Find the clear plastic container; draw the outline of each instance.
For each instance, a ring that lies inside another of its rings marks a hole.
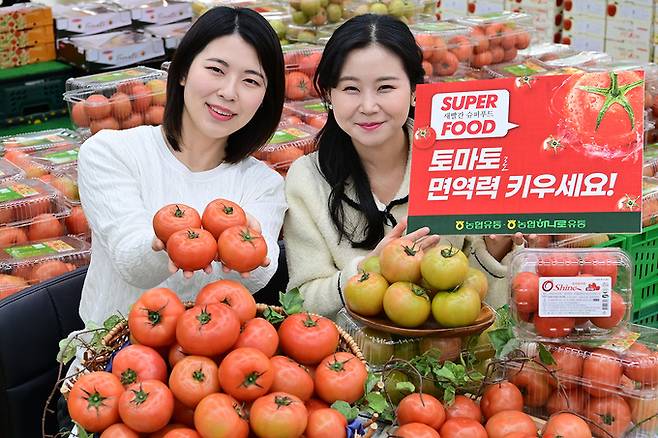
[[[67,80],[65,86],[66,92],[94,89],[93,90],[115,89],[129,84],[140,83],[146,83],[154,79],[166,80],[166,73],[165,71],[143,66],[138,66],[119,70],[94,74],[85,76],[71,78]]]
[[[551,69],[543,63],[533,58],[527,58],[523,60],[514,60],[485,67],[485,69],[493,78],[514,77],[523,77],[548,74]]]
[[[41,181],[36,179],[22,179],[24,180],[8,181],[0,184],[0,224],[18,225],[31,221],[36,215],[48,213],[58,215],[62,217],[68,213],[68,208],[65,203],[63,198],[58,192],[48,185]]]
[[[513,257],[509,268],[510,302],[512,315],[515,320],[517,336],[521,339],[552,342],[561,341],[567,342],[607,338],[626,326],[630,319],[632,303],[632,288],[633,266],[627,254],[618,248],[572,249],[555,248],[551,249],[523,249]]]
[[[527,48],[518,51],[519,57],[531,57],[543,60],[554,59],[561,56],[562,53],[567,52],[572,52],[570,45],[544,42],[532,45]]]
[[[658,176],[658,145],[652,144],[645,147],[644,151],[644,155],[643,176],[654,177]]]
[[[0,158],[0,184],[15,180],[21,179],[25,177],[25,173],[22,169],[5,159]]]
[[[556,364],[547,366],[555,374],[549,374],[546,369],[534,362],[504,361],[496,364],[497,375],[507,379],[524,389],[524,409],[532,415],[545,419],[557,411],[566,410],[584,415],[596,424],[605,428],[612,435],[607,435],[595,426],[590,424],[594,436],[623,436],[639,438],[655,438],[658,427],[658,329],[629,324],[628,329],[602,345],[578,346],[571,344],[548,344],[544,346],[551,352]],[[537,344],[523,345],[523,349],[536,358]]]
[[[428,0],[348,0],[343,3],[346,13],[344,18],[351,18],[355,16],[370,13],[382,15],[389,15],[395,17],[408,24],[413,24],[428,19],[435,20],[436,8],[436,2]]]
[[[76,165],[80,146],[76,144],[72,145],[58,145],[48,149],[34,152],[27,155],[22,159],[14,163],[25,170],[25,172],[33,176],[37,173],[42,174],[51,173],[69,167]]]
[[[345,2],[341,0],[337,2],[329,2],[323,7],[322,2],[318,1],[296,0],[288,0],[291,14],[291,22],[297,25],[313,25],[320,26],[329,24],[342,22],[346,17]]]
[[[184,21],[184,22],[162,25],[147,26],[144,30],[147,33],[163,40],[165,49],[171,51],[175,50],[178,46],[183,37],[192,25],[191,21]]]
[[[642,211],[642,223],[644,227],[653,225],[658,223],[658,177],[643,177]]]
[[[64,236],[55,238],[36,241],[0,249],[0,269],[3,274],[10,275],[24,279],[31,285],[36,284],[61,274],[89,264],[91,249],[89,243],[72,236]]]
[[[285,68],[286,94],[286,99],[291,100],[305,100],[319,97],[316,92],[313,86],[313,78],[318,65],[322,56],[323,46],[309,45],[290,45],[283,48]]]
[[[120,74],[95,75],[82,79],[79,84],[88,84],[86,89],[82,89],[65,93],[64,99],[68,104],[72,122],[78,128],[89,128],[92,135],[102,129],[126,129],[146,124],[155,125],[161,124],[164,113],[164,106],[166,99],[166,81],[165,72],[154,70],[153,75],[139,76],[143,69],[139,68],[125,70]]]
[[[286,37],[289,25],[293,22],[291,13],[285,10],[281,11],[275,11],[261,12],[261,15],[268,21],[271,26],[275,31],[279,39],[282,44],[287,44]]]
[[[460,63],[469,63],[473,55],[473,41],[470,35],[470,28],[450,22],[430,22],[414,24],[410,28],[418,44],[423,52],[423,67],[427,76],[451,76],[458,71]]]
[[[471,35],[474,41],[474,54],[471,60],[471,66],[477,68],[512,60],[516,58],[519,50],[529,47],[533,33],[532,20],[531,15],[506,11],[499,13],[490,14],[483,16],[474,16],[457,18],[452,21],[467,26],[471,29]]]
[[[39,150],[46,149],[61,145],[81,144],[85,138],[73,130],[62,128],[55,129],[0,137],[0,147],[6,151],[13,150],[24,152],[31,152]]]
[[[78,173],[77,166],[71,166],[66,168],[58,169],[50,174],[45,182],[54,188],[63,195],[67,202],[71,205],[80,205],[80,200],[78,188]]]
[[[287,117],[285,119],[288,124],[295,124],[304,123],[320,130],[325,125],[327,118],[327,108],[321,99],[311,99],[311,100],[286,102],[284,105]]]
[[[464,65],[460,65],[457,71],[452,76],[432,76],[426,79],[428,83],[447,82],[459,82],[477,80],[484,80],[492,78],[491,74],[485,69],[477,69]]]
[[[590,248],[604,243],[610,240],[608,234],[568,234],[564,235],[558,235],[552,236],[553,240],[552,247],[563,248]]]
[[[315,141],[316,129],[307,125],[302,124],[298,125],[288,125],[282,124],[277,130],[267,144],[254,153],[255,157],[281,169],[286,169],[296,159],[314,151],[316,146]]]
[[[602,52],[590,51],[574,51],[570,50],[551,56],[547,56],[539,57],[539,59],[549,66],[554,67],[582,67],[593,66],[597,64],[610,62],[613,59],[607,54]]]
[[[322,39],[331,36],[339,24],[329,24],[318,26],[310,24],[306,25],[298,25],[293,22],[288,27],[286,33],[286,40],[291,43],[298,43],[317,44]]]

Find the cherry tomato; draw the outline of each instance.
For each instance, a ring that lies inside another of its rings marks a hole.
[[[234,226],[239,226],[246,225],[247,221],[246,215],[244,211],[237,203],[224,199],[215,199],[208,204],[205,209],[202,216],[201,221],[204,229],[208,230],[217,240],[226,229]]]
[[[126,386],[146,380],[157,380],[165,382],[167,378],[167,367],[164,360],[160,354],[152,348],[144,345],[129,345],[118,352],[112,360],[112,373],[120,378],[122,384]]]
[[[131,335],[141,344],[153,347],[160,347],[172,344],[176,337],[176,327],[179,316],[185,312],[185,308],[175,292],[167,288],[155,288],[145,291],[142,295],[133,305],[129,313],[128,324]]]
[[[240,324],[237,314],[229,307],[223,304],[209,304],[201,306],[196,306],[184,312],[178,319],[176,327],[176,339],[186,353],[207,356],[215,356],[223,353],[231,348],[239,336]]]

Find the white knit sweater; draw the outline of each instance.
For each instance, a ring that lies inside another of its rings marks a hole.
[[[277,242],[286,208],[283,179],[263,163],[251,157],[236,164],[223,163],[214,169],[201,172],[192,172],[174,156],[166,145],[160,127],[142,126],[122,131],[102,131],[90,138],[81,148],[79,158],[79,185],[81,201],[92,230],[92,257],[82,293],[80,315],[83,321],[101,323],[111,314],[118,312],[127,315],[129,307],[144,290],[158,286],[171,288],[184,300],[192,300],[203,285],[221,278],[239,279],[253,293],[265,286],[276,271],[279,249]],[[157,210],[169,203],[182,203],[193,207],[201,214],[208,203],[217,198],[225,198],[236,202],[260,222],[268,247],[269,267],[256,269],[248,279],[242,279],[235,271],[225,275],[215,262],[212,275],[197,271],[191,279],[185,281],[181,271],[172,275],[168,270],[166,252],[153,252],[151,246],[154,235],[152,219]]]
[[[317,152],[295,160],[287,175],[285,188],[288,207],[284,224],[284,234],[288,267],[290,277],[288,289],[299,287],[307,310],[332,317],[343,305],[339,288],[343,288],[350,277],[357,274],[357,264],[371,251],[352,248],[350,242],[344,239],[339,243],[339,236],[329,214],[328,201],[331,189],[319,170]],[[486,272],[489,282],[489,293],[486,301],[496,308],[507,303],[506,258],[501,263],[488,253],[484,240],[481,236],[443,236],[440,244],[450,244],[465,251],[469,257],[471,265]],[[394,199],[401,199],[408,195],[411,159],[409,154],[403,182]],[[363,223],[359,212],[346,205],[345,212],[347,223]],[[399,221],[407,216],[408,203],[393,206],[390,212]],[[346,195],[354,201],[358,198],[348,185]],[[373,195],[378,208],[383,211],[387,207]],[[413,132],[411,120],[407,126],[409,134]],[[386,225],[385,232],[390,231],[391,227]]]

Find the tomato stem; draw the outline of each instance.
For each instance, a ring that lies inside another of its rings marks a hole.
[[[129,368],[127,369],[121,373],[121,384],[126,385],[134,383],[137,379],[137,374],[133,369]]]
[[[258,379],[264,374],[264,372],[260,373],[256,371],[254,371],[246,376],[245,379],[240,386],[246,387],[247,388],[253,385],[257,387],[262,388],[262,386],[258,383]]]
[[[199,234],[193,231],[193,230],[189,230],[187,231],[188,235],[187,234],[188,239],[195,239],[199,238]]]
[[[223,212],[227,215],[232,215],[234,211],[233,207],[222,204],[223,208]]]
[[[368,280],[370,275],[369,274],[368,272],[364,271],[362,274],[362,275],[359,280],[359,282],[363,282]]]
[[[107,397],[103,397],[95,387],[93,391],[95,392],[91,393],[82,388],[82,390],[87,396],[82,398],[88,402],[88,408],[94,408],[98,411],[104,404],[103,402],[107,399]]]
[[[203,372],[202,368],[198,368],[200,369],[193,371],[192,376],[195,381],[199,382],[203,382],[205,379],[205,375]]]
[[[450,258],[456,255],[458,252],[450,242],[450,247],[448,248],[443,248],[440,253],[445,258]]]
[[[314,320],[309,312],[308,314],[307,312],[307,316],[306,318],[303,322],[304,326],[308,328],[317,326],[317,320]]]
[[[212,321],[212,314],[207,312],[207,307],[204,307],[201,311],[201,312],[196,318],[199,322],[201,325],[205,325]]]
[[[184,210],[181,210],[179,206],[177,205],[176,204],[176,209],[174,212],[174,216],[178,218],[180,218],[184,216]]]
[[[144,391],[142,386],[140,383],[140,387],[139,390],[131,390],[134,394],[135,396],[131,402],[137,405],[141,405],[143,403],[148,399],[149,393]]]
[[[281,407],[289,406],[293,403],[292,399],[286,396],[275,396],[275,403],[277,406],[277,410]]]

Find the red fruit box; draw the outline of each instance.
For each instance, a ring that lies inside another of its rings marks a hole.
[[[0,68],[9,68],[21,66],[40,62],[51,61],[56,58],[55,48],[53,43],[46,43],[37,46],[22,48],[17,48],[8,50],[0,51]]]
[[[461,63],[469,63],[473,55],[474,44],[470,34],[471,28],[450,22],[430,22],[414,24],[410,28],[418,44],[423,52],[423,66],[426,76],[430,79],[434,76],[444,77],[454,75],[458,70]]]
[[[658,223],[658,177],[643,177],[642,213],[642,223],[644,227],[650,226]]]
[[[588,345],[558,344],[545,345],[555,363],[542,367],[537,344],[527,344],[522,347],[534,361],[514,360],[505,360],[496,364],[497,375],[507,379],[519,387],[523,395],[525,409],[529,414],[545,419],[560,411],[569,411],[583,416],[588,419],[592,435],[602,437],[620,437],[653,438],[658,430],[658,330],[629,323],[628,328],[614,338],[604,342],[592,343]]]
[[[282,124],[277,130],[267,144],[257,151],[254,156],[259,159],[265,161],[280,173],[285,173],[294,160],[315,150],[315,135],[318,133],[316,129],[307,125],[290,125]]]
[[[47,44],[54,45],[54,31],[52,25],[46,26],[42,26],[31,29],[13,32],[0,32],[0,50],[12,50],[39,45]]]
[[[292,101],[284,103],[284,108],[287,116],[284,120],[288,124],[294,125],[304,123],[320,130],[325,125],[327,118],[327,108],[321,99],[310,99],[312,100],[300,101]]]
[[[29,242],[0,249],[0,269],[5,276],[12,275],[12,283],[33,285],[83,266],[88,265],[91,253],[90,245],[86,242],[73,236],[64,236],[55,238]]]
[[[313,78],[321,58],[324,47],[318,45],[304,44],[302,45],[291,45],[283,47],[285,70],[285,78],[286,86],[285,95],[287,100],[304,100],[318,96],[313,86]]]
[[[3,183],[24,178],[25,173],[22,169],[10,162],[3,158],[0,158],[0,184]]]
[[[532,16],[525,14],[506,11],[500,13],[490,14],[483,16],[474,16],[457,18],[452,21],[469,27],[474,43],[474,55],[471,59],[471,65],[477,69],[488,65],[500,63],[517,58],[518,50],[525,49],[529,46],[534,30],[532,24]]]
[[[13,32],[18,30],[31,29],[40,26],[52,26],[53,20],[52,11],[50,7],[34,3],[20,3],[12,6],[4,7],[0,8],[0,32]]]
[[[3,153],[6,151],[15,150],[23,152],[31,152],[39,150],[48,149],[60,145],[81,144],[85,138],[78,133],[69,129],[60,128],[58,129],[40,131],[9,136],[0,137],[0,147]]]
[[[166,72],[143,67],[138,67],[109,73],[105,73],[67,80],[67,88],[71,90],[64,94],[64,100],[68,103],[72,121],[77,128],[89,128],[92,134],[102,129],[126,129],[146,124],[157,125],[161,124],[164,112],[164,106],[166,99]]]
[[[632,303],[632,287],[633,265],[627,254],[616,248],[576,249],[523,249],[513,257],[509,268],[510,302],[512,315],[516,322],[515,331],[520,339],[551,342],[563,341],[568,342],[609,338],[626,326],[630,319]]]

